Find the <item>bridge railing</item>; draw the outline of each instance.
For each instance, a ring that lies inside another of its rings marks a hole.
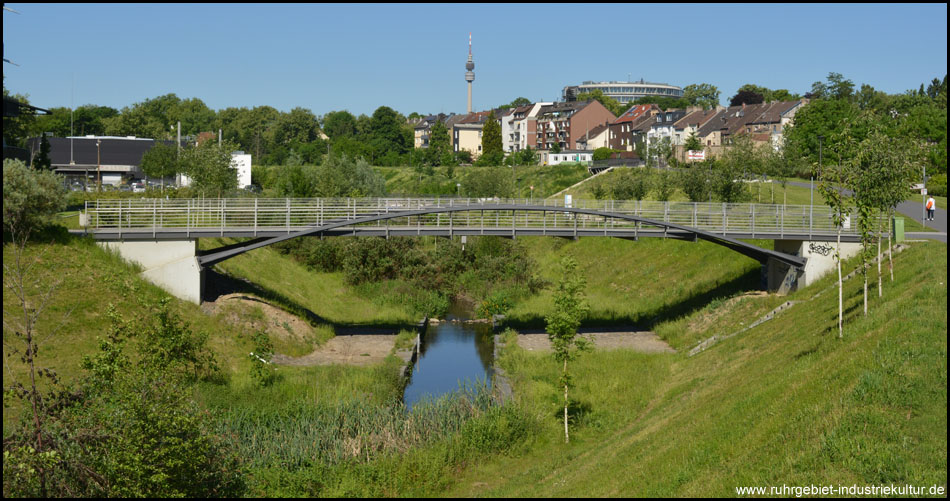
[[[475,198],[241,198],[237,199],[143,199],[87,201],[85,208],[87,227],[92,230],[157,231],[163,229],[209,230],[299,231],[309,227],[370,216],[436,208],[473,206],[470,211],[416,215],[364,223],[358,226],[398,228],[509,229],[613,229],[649,230],[660,227],[611,217],[552,210],[541,211],[532,208],[558,209],[568,207],[642,218],[699,229],[720,234],[767,235],[773,239],[775,235],[836,234],[831,209],[826,206],[672,202],[618,200],[575,200],[567,206],[563,200]],[[843,234],[857,234],[856,224],[845,224]],[[532,206],[515,210],[492,208],[500,205]]]

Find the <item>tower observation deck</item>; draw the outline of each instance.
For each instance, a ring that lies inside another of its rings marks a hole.
[[[467,111],[468,113],[472,113],[472,83],[474,80],[474,63],[472,58],[471,45],[471,33],[470,31],[469,44],[469,52],[467,61],[465,67],[466,68],[465,79],[467,83],[468,90]]]

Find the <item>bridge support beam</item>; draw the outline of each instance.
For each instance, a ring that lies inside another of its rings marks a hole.
[[[137,241],[99,242],[100,246],[118,253],[125,260],[136,263],[143,267],[142,277],[164,289],[177,298],[195,303],[200,304],[204,287],[204,273],[197,260],[197,239],[181,241]]]
[[[836,267],[834,258],[836,242],[789,240],[775,240],[774,250],[808,259],[803,270],[796,270],[786,264],[770,259],[766,265],[767,286],[769,291],[784,294],[812,284],[829,272],[834,271]],[[841,259],[844,260],[859,254],[861,247],[860,243],[842,242],[841,247]]]

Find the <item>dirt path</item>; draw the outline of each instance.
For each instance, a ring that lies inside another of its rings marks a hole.
[[[329,340],[310,354],[296,358],[278,354],[273,357],[274,363],[283,365],[306,366],[338,364],[360,366],[372,365],[382,362],[391,352],[395,344],[396,335],[339,335]]]
[[[585,338],[592,341],[596,349],[628,349],[645,353],[675,353],[675,350],[659,338],[655,333],[647,331],[632,331],[630,332],[595,332],[580,334]],[[547,352],[552,350],[547,334],[519,334],[517,338],[518,345],[528,351],[536,351]]]

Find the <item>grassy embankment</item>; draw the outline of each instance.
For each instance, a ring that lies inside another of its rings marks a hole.
[[[845,283],[845,338],[837,339],[837,294],[833,275],[787,298],[802,302],[768,322],[722,342],[693,358],[684,355],[699,339],[733,332],[773,308],[773,301],[754,298],[711,302],[700,310],[660,325],[657,331],[680,352],[673,355],[645,355],[618,351],[588,353],[573,365],[577,386],[572,392],[576,418],[570,445],[565,445],[558,417],[559,391],[554,384],[558,367],[547,357],[508,346],[500,359],[514,385],[517,401],[544,424],[544,431],[517,456],[492,458],[461,473],[449,496],[734,496],[737,485],[946,485],[947,439],[946,245],[920,242],[896,257],[895,283],[885,278],[884,298],[871,294],[869,316],[862,316],[860,277]],[[850,260],[845,269],[855,268],[857,260]]]
[[[53,239],[50,243],[27,245],[24,262],[29,263],[37,259],[30,273],[33,301],[52,283],[62,280],[49,297],[48,304],[37,325],[40,346],[38,365],[55,369],[64,382],[75,381],[82,373],[80,363],[83,355],[95,353],[98,339],[106,335],[110,323],[104,312],[111,303],[124,318],[140,318],[148,314],[145,303],[154,304],[168,293],[138,277],[138,268],[99,247],[92,239],[73,237],[61,230],[50,235]],[[215,354],[228,382],[223,386],[213,385],[207,391],[240,394],[253,388],[254,384],[249,375],[251,364],[247,354],[254,348],[249,335],[258,330],[268,331],[277,352],[293,355],[309,353],[318,342],[332,335],[332,330],[318,326],[303,336],[289,335],[286,326],[268,323],[259,307],[230,303],[211,315],[195,304],[173,300],[173,307],[192,330],[209,332],[208,346]],[[373,393],[393,397],[400,392],[371,390],[380,384],[372,369],[329,367],[281,367],[287,386],[284,391],[294,393],[298,380],[316,381],[327,380],[335,384],[319,385],[329,401],[341,394]],[[4,344],[5,386],[15,379],[26,384],[25,366],[8,349],[21,343],[5,323],[3,335]],[[15,423],[23,409],[18,401],[12,400],[4,412],[4,429]],[[17,318],[18,303],[14,294],[5,291],[3,298],[5,318]],[[4,265],[12,266],[14,253],[9,243],[4,248]],[[398,363],[394,356],[387,363],[395,374]],[[353,308],[370,310],[376,308],[364,304]],[[284,267],[292,267],[293,263],[287,259]],[[358,299],[351,299],[348,304],[358,303]]]
[[[488,169],[486,167],[453,167],[453,178],[448,178],[448,167],[434,167],[432,176],[408,167],[373,167],[386,179],[386,189],[390,196],[446,196],[453,196],[460,192],[462,196],[466,196],[464,177],[470,173]],[[545,198],[590,176],[585,166],[570,164],[556,166],[531,166],[497,167],[510,170],[513,174],[513,198]],[[461,188],[457,187],[455,183],[462,183]]]

